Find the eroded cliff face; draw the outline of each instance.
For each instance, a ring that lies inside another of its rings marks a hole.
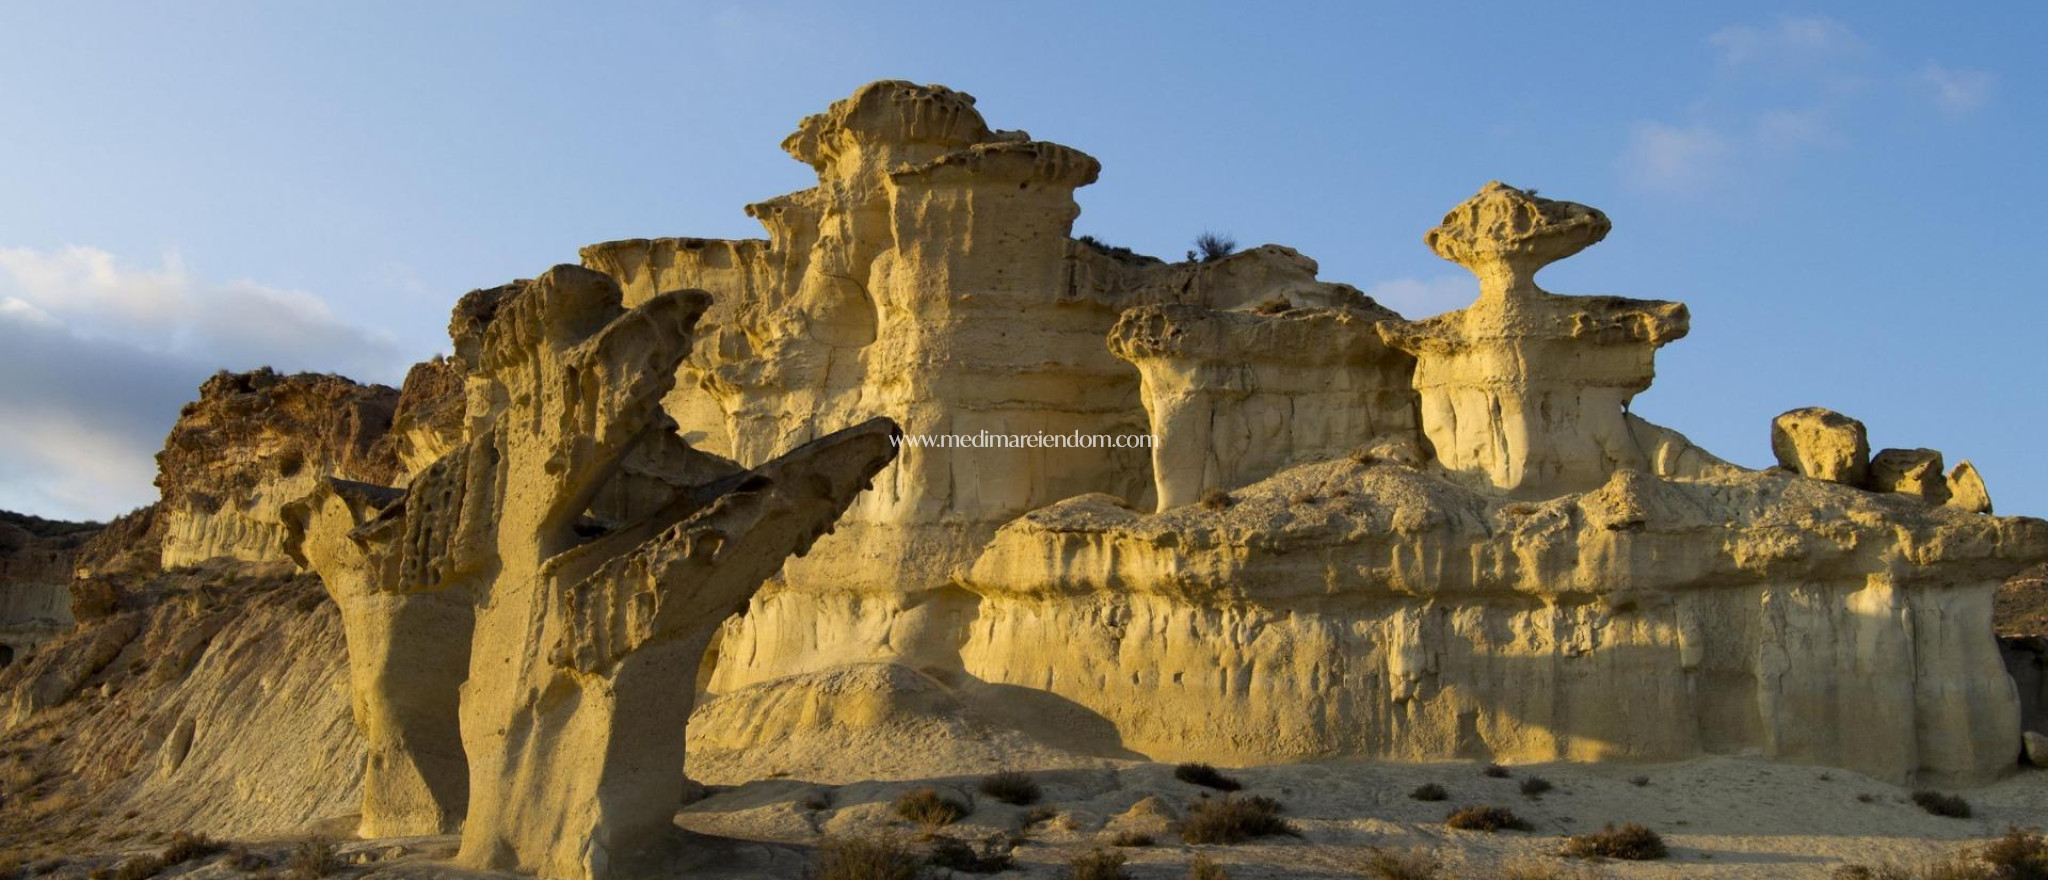
[[[746,464],[877,406],[913,433],[1153,433],[1149,451],[909,449],[810,558],[789,566],[719,638],[707,712],[731,720],[783,702],[794,681],[870,681],[867,663],[895,664],[929,674],[972,715],[988,692],[1033,689],[1091,734],[1063,745],[1098,755],[1229,756],[1242,763],[1319,756],[1643,759],[1746,750],[1859,768],[1884,777],[1983,779],[2008,762],[2017,733],[2012,694],[1988,640],[1989,590],[2044,551],[2032,520],[1991,520],[1981,475],[1905,449],[1871,456],[1865,437],[1838,438],[1826,417],[1786,414],[1771,439],[1788,471],[1750,473],[1627,411],[1655,377],[1654,352],[1690,331],[1683,303],[1545,292],[1535,273],[1603,239],[1612,224],[1601,211],[1492,182],[1450,212],[1424,243],[1481,281],[1472,307],[1410,323],[1345,286],[1316,280],[1313,260],[1273,245],[1210,261],[1173,264],[1068,238],[1075,188],[1094,181],[1096,163],[1076,151],[988,127],[965,94],[884,81],[805,121],[783,146],[819,173],[819,186],[750,207],[768,240],[650,239],[590,246],[583,262],[620,280],[630,300],[681,284],[710,290],[714,304],[667,406],[687,435]],[[1228,492],[1291,512],[1209,539],[1202,517],[1238,517]],[[1655,502],[1611,530],[1586,525],[1618,492],[1621,505]],[[1868,717],[1883,744],[1843,741],[1830,726]],[[1653,695],[1627,710],[1602,710],[1619,688]],[[744,723],[720,733],[722,743],[765,738]],[[1288,562],[1242,567],[1274,546]],[[1304,534],[1293,519],[1313,512],[1326,526]]]
[[[1353,288],[1316,281],[1316,263],[1289,249],[1267,245],[1209,263],[1175,265],[1070,239],[1077,188],[1094,182],[1100,165],[1079,150],[988,127],[969,96],[943,87],[880,81],[802,122],[782,147],[818,172],[818,186],[748,207],[770,234],[768,241],[634,240],[585,247],[583,262],[620,280],[629,303],[673,287],[697,287],[713,295],[700,335],[666,404],[686,439],[746,465],[874,414],[891,418],[909,435],[1070,434],[1134,437],[1151,431],[1141,376],[1103,343],[1126,309],[1149,304],[1248,310],[1256,306],[1377,308]],[[1133,446],[1005,451],[909,447],[810,555],[791,564],[722,635],[711,691],[728,691],[786,676],[860,663],[948,664],[971,611],[950,579],[1003,524],[1032,509],[1085,492],[1109,492],[1146,504],[1155,496],[1151,449]],[[1245,414],[1270,435],[1276,409]],[[1331,442],[1304,426],[1303,449]],[[1254,455],[1287,457],[1287,450],[1262,445]]]
[[[249,562],[284,562],[278,509],[307,493],[321,476],[334,475],[383,483],[390,479],[394,463],[372,451],[390,427],[399,392],[381,385],[362,385],[337,376],[312,374],[282,375],[267,368],[243,374],[220,373],[202,385],[199,398],[185,407],[158,457],[159,515],[163,518],[162,565],[175,568],[221,557]]]

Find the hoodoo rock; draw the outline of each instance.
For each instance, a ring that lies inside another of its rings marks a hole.
[[[1077,192],[1101,171],[1085,152],[988,125],[971,97],[952,88],[878,81],[801,122],[782,147],[816,174],[816,185],[749,206],[766,239],[653,238],[589,245],[575,265],[460,297],[449,321],[453,354],[414,367],[401,391],[315,375],[220,374],[187,409],[160,456],[162,500],[71,546],[12,520],[0,525],[0,582],[9,618],[69,628],[0,672],[8,730],[39,737],[37,750],[0,749],[0,784],[79,796],[77,815],[222,834],[293,835],[349,815],[364,836],[459,834],[462,866],[576,880],[630,877],[670,852],[687,783],[740,783],[797,772],[818,783],[1061,768],[1114,777],[1103,761],[1667,761],[1735,754],[1839,767],[1903,785],[1979,784],[2010,772],[2044,706],[2042,641],[1993,639],[1993,594],[2005,579],[2048,560],[2048,521],[1995,516],[1977,469],[1920,448],[1871,453],[1862,424],[1818,407],[1783,413],[1770,426],[1776,469],[1739,468],[1629,410],[1654,382],[1656,353],[1691,329],[1684,303],[1543,291],[1535,273],[1604,239],[1612,222],[1599,210],[1492,181],[1446,215],[1424,242],[1480,280],[1469,307],[1410,322],[1278,244],[1170,263],[1074,234]],[[1101,796],[1093,828],[1163,829],[1171,803]],[[19,809],[11,787],[0,809],[51,840],[79,826],[65,813]],[[883,813],[872,800],[823,819],[779,813],[808,836]],[[69,617],[58,620],[56,578],[69,566]]]
[[[364,834],[397,835],[463,830],[463,862],[570,878],[609,878],[658,853],[683,790],[684,745],[696,668],[715,632],[791,554],[803,555],[895,453],[894,425],[879,419],[821,437],[746,472],[688,449],[660,408],[709,299],[699,292],[667,292],[626,310],[619,287],[603,274],[565,265],[535,280],[473,293],[459,305],[450,329],[467,375],[468,416],[455,449],[419,473],[403,492],[330,480],[285,511],[291,554],[321,574],[347,626],[357,721],[371,747],[362,808]]]

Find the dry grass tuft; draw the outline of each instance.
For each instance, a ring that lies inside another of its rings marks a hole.
[[[1271,798],[1253,796],[1240,798],[1227,797],[1202,801],[1194,805],[1179,829],[1182,840],[1192,844],[1237,844],[1254,838],[1272,836],[1298,836],[1298,832],[1280,816],[1281,806]]]
[[[1426,783],[1412,790],[1409,794],[1410,799],[1428,802],[1436,802],[1446,800],[1449,792],[1441,785],[1436,783]]]
[[[1504,767],[1496,763],[1490,763],[1481,769],[1481,774],[1486,777],[1493,778],[1509,778],[1512,774]]]
[[[1205,763],[1185,763],[1175,766],[1174,777],[1180,781],[1221,791],[1230,792],[1241,790],[1243,784],[1224,774],[1212,766]]]
[[[1205,509],[1213,511],[1220,511],[1228,508],[1235,502],[1228,492],[1213,488],[1204,491],[1199,497],[1198,503]]]
[[[1205,855],[1198,854],[1190,861],[1186,880],[1231,880],[1229,873],[1219,865]]]
[[[1581,858],[1596,857],[1641,861],[1665,858],[1669,853],[1660,835],[1643,825],[1631,822],[1617,827],[1610,824],[1601,831],[1567,838],[1562,854]]]
[[[1968,802],[1959,796],[1946,794],[1930,790],[1923,790],[1912,793],[1912,800],[1925,811],[1933,815],[1952,818],[1971,818],[1972,809]]]
[[[1013,867],[1013,858],[1007,850],[998,848],[998,844],[991,842],[978,851],[967,843],[952,837],[936,835],[930,842],[930,852],[926,862],[931,866],[974,874],[989,874],[1001,872]]]
[[[2039,831],[2008,828],[2005,834],[1985,845],[1980,853],[1982,860],[1990,865],[2000,880],[2048,880],[2048,842]]]
[[[1098,849],[1072,857],[1068,864],[1068,880],[1130,880],[1130,874],[1124,869],[1127,859],[1123,854]]]
[[[1015,771],[1002,771],[985,777],[980,781],[979,790],[997,801],[1018,806],[1027,806],[1037,802],[1044,796],[1041,787],[1027,774]]]
[[[1523,779],[1519,787],[1522,794],[1533,799],[1539,798],[1545,793],[1551,791],[1554,787],[1552,783],[1541,777],[1531,776]]]
[[[808,876],[811,880],[919,880],[923,872],[923,861],[903,842],[894,838],[827,838],[815,848]]]
[[[968,815],[972,810],[959,800],[943,795],[934,788],[924,787],[903,792],[894,802],[893,809],[896,814],[927,829],[933,829],[951,824]]]
[[[296,880],[312,880],[340,871],[341,865],[335,842],[320,836],[301,841],[293,851],[286,865],[287,874]]]
[[[1533,826],[1506,808],[1487,806],[1474,806],[1458,809],[1445,818],[1445,825],[1454,829],[1493,832],[1504,830],[1527,831],[1533,830]]]

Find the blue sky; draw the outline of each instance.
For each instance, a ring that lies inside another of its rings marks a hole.
[[[975,94],[991,124],[1086,149],[1106,166],[1100,182],[1082,191],[1076,232],[1171,257],[1203,228],[1295,247],[1411,316],[1462,306],[1474,286],[1420,243],[1445,210],[1493,178],[1605,209],[1616,225],[1607,241],[1543,274],[1549,290],[1686,300],[1694,335],[1663,350],[1658,381],[1635,408],[1739,464],[1767,465],[1769,418],[1795,406],[1826,405],[1865,420],[1875,446],[1929,446],[1978,464],[2002,513],[2048,514],[2048,474],[2038,468],[2048,316],[2032,263],[2041,251],[2044,63],[2035,43],[2048,21],[2042,6],[1682,4],[1330,4],[1283,8],[1222,4],[637,4],[439,3],[257,4],[0,3],[0,507],[63,517],[108,516],[152,499],[153,454],[181,404],[212,369],[271,365],[395,382],[406,364],[445,348],[446,310],[463,291],[537,273],[593,241],[658,235],[759,236],[741,205],[808,185],[811,173],[776,148],[798,119],[876,78],[940,82]]]

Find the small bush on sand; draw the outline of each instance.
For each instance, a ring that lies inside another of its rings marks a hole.
[[[1234,503],[1230,494],[1220,489],[1212,488],[1204,491],[1199,497],[1198,502],[1205,510],[1220,511],[1228,508]]]
[[[1637,787],[1647,787],[1651,781],[1647,775],[1638,775],[1633,777],[1629,780],[1630,784]]]
[[[1446,800],[1448,796],[1447,790],[1441,785],[1434,783],[1426,783],[1416,788],[1409,793],[1409,797],[1415,800],[1429,802],[1434,802]]]
[[[1539,798],[1545,793],[1551,791],[1554,787],[1552,783],[1541,777],[1531,776],[1523,779],[1519,787],[1522,794],[1531,798]]]
[[[1027,774],[1014,771],[1003,771],[981,778],[979,790],[995,800],[1012,805],[1027,806],[1038,802],[1043,796],[1042,788]]]
[[[1198,854],[1190,861],[1186,880],[1231,880],[1230,876],[1226,870],[1205,855]]]
[[[904,792],[894,801],[893,810],[899,816],[930,830],[951,824],[971,812],[968,806],[956,799],[943,795],[934,788],[923,787]]]
[[[223,850],[224,845],[202,834],[193,834],[185,832],[178,832],[173,837],[170,844],[160,857],[166,866],[179,864],[196,859],[210,856]]]
[[[1076,856],[1069,860],[1067,876],[1070,880],[1130,880],[1130,874],[1123,868],[1127,860],[1123,854],[1097,849]]]
[[[892,838],[827,838],[815,848],[808,876],[812,880],[918,880],[923,872],[922,860],[902,841]]]
[[[1968,802],[1959,796],[1946,794],[1929,790],[1921,790],[1913,793],[1912,800],[1925,811],[1933,815],[1954,818],[1971,818],[1972,810]]]
[[[1481,774],[1490,778],[1508,778],[1512,775],[1507,769],[1496,763],[1491,763],[1482,768]]]
[[[998,873],[1012,867],[1013,859],[1009,852],[998,848],[998,844],[992,843],[978,851],[967,843],[955,838],[941,835],[931,838],[927,862],[930,866],[974,874],[987,874]]]
[[[1493,832],[1504,830],[1529,831],[1534,827],[1506,808],[1487,806],[1473,806],[1459,809],[1451,813],[1445,820],[1445,825],[1454,829]]]
[[[1227,792],[1238,791],[1243,787],[1238,781],[1225,775],[1212,766],[1204,763],[1185,763],[1175,766],[1174,777],[1179,781]]]
[[[1369,880],[1444,880],[1445,876],[1441,860],[1434,852],[1422,849],[1393,850],[1375,847],[1368,852],[1361,873]]]
[[[1235,844],[1259,837],[1298,834],[1280,815],[1280,805],[1269,797],[1207,799],[1194,805],[1180,827],[1181,839],[1190,844]]]
[[[2048,880],[2048,840],[2038,831],[2009,828],[2004,835],[1985,845],[1980,853],[1982,860],[1990,865],[2000,880]]]
[[[1629,860],[1652,860],[1666,858],[1668,850],[1658,833],[1640,824],[1631,822],[1620,826],[1608,825],[1602,831],[1568,837],[1563,849],[1565,855],[1584,858],[1596,857]]]
[[[1111,846],[1120,848],[1149,847],[1155,845],[1155,840],[1152,835],[1130,830],[1125,830],[1113,834],[1108,841]]]
[[[336,872],[342,867],[334,841],[317,836],[300,842],[294,849],[286,865],[287,873],[296,880],[313,880]]]

